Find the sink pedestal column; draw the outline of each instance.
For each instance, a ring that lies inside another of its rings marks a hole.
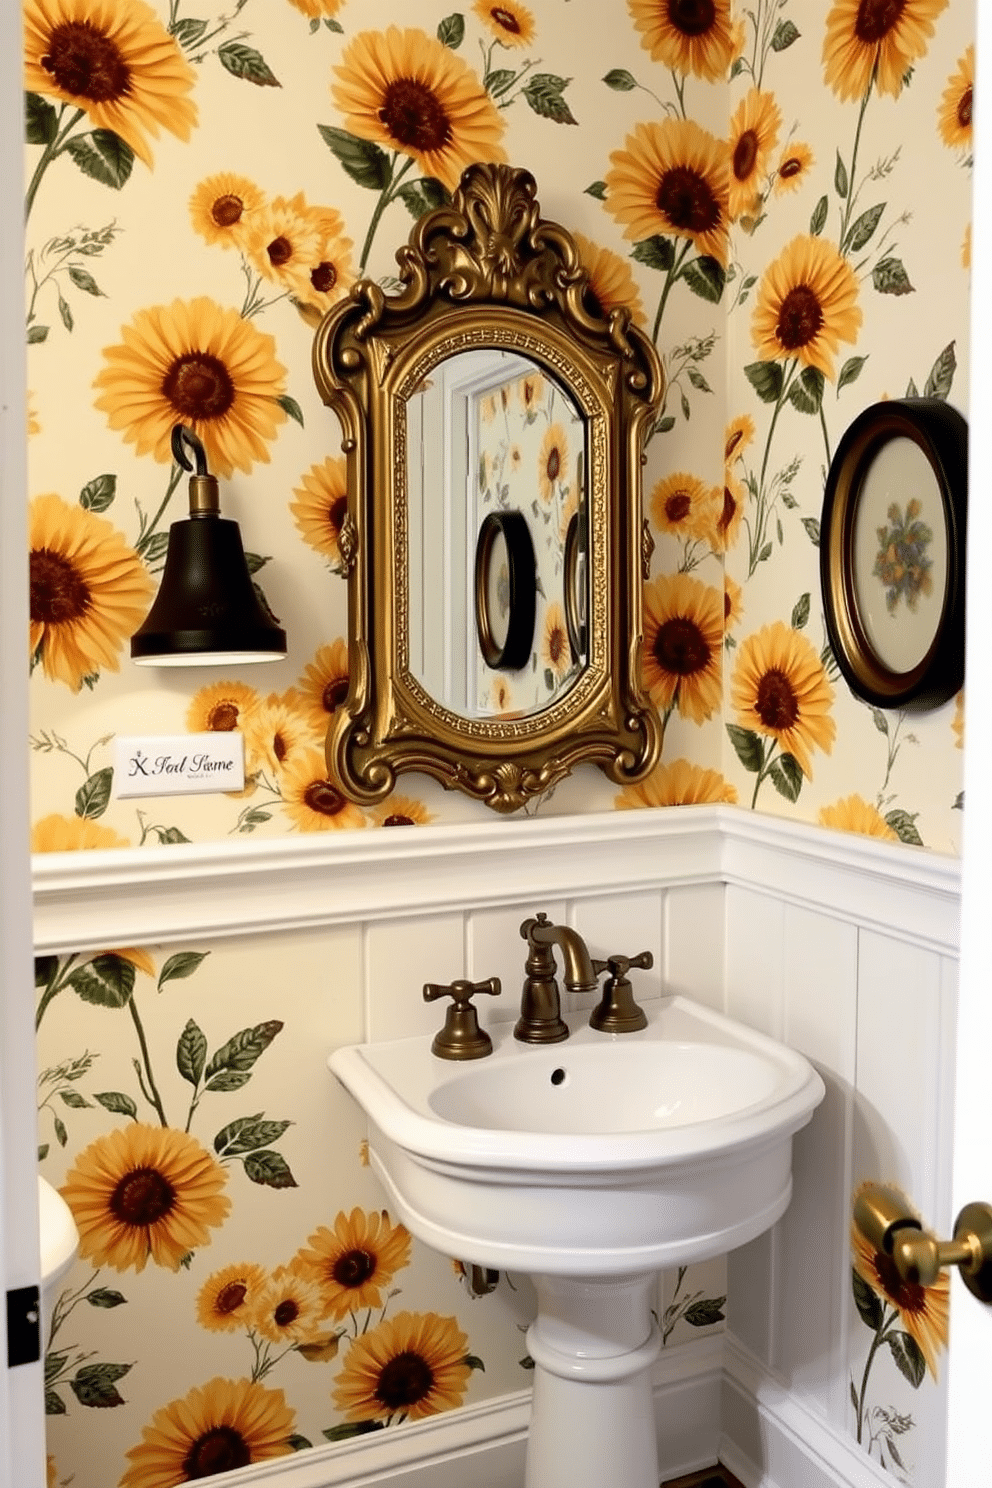
[[[657,1488],[659,1475],[651,1369],[660,1348],[660,1336],[650,1308],[656,1297],[657,1275],[653,1272],[619,1277],[533,1277],[538,1296],[538,1316],[526,1335],[534,1365],[533,1402],[527,1453],[525,1488]]]

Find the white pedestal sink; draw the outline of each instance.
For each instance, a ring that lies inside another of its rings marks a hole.
[[[618,1036],[598,1033],[576,1021],[566,1043],[529,1047],[513,1040],[511,1024],[492,1029],[493,1055],[460,1063],[437,1058],[426,1037],[345,1047],[332,1054],[329,1067],[369,1115],[370,1160],[408,1229],[445,1255],[492,1268],[528,1272],[535,1281],[540,1311],[527,1336],[535,1371],[526,1488],[658,1488],[659,1474],[650,1373],[660,1342],[651,1310],[657,1270],[722,1254],[762,1233],[782,1215],[791,1197],[791,1137],[809,1119],[825,1093],[821,1078],[801,1055],[688,999],[671,996],[650,1008],[647,1029]]]

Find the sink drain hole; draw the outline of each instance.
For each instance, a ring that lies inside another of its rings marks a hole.
[[[565,1068],[558,1067],[550,1074],[550,1080],[553,1085],[558,1086],[562,1084],[567,1078]]]

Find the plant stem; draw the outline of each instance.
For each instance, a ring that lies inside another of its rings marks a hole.
[[[413,158],[409,157],[397,173],[398,151],[393,156],[390,168],[390,179],[383,188],[372,216],[363,246],[358,272],[360,277],[364,274],[374,235],[385,209],[395,197],[396,189],[413,164]]]
[[[148,547],[153,534],[179,484],[183,472],[178,463],[173,463],[165,496],[149,525],[142,525],[142,529],[138,539],[135,544],[135,551],[140,556],[144,554]]]
[[[128,1002],[128,1007],[137,1033],[148,1084],[150,1102],[154,1107],[159,1117],[161,1125],[165,1127],[169,1126],[153,1076],[149,1052],[142,1024],[132,995]]]
[[[869,83],[862,98],[855,137],[848,180],[848,188],[846,204],[843,213],[838,248],[843,254],[843,245],[846,237],[855,195],[855,172],[862,128],[867,106],[876,77],[878,64],[876,60]]]
[[[63,129],[57,133],[55,138],[46,145],[33,174],[25,199],[25,223],[29,216],[44,173],[55,158],[63,151],[65,140],[74,126],[84,115],[84,110],[76,109]],[[59,112],[56,128],[62,123],[67,105],[63,104]]]
[[[885,1312],[873,1340],[867,1358],[863,1375],[861,1389],[858,1399],[857,1412],[857,1440],[860,1445],[862,1441],[864,1418],[864,1406],[869,1374],[876,1353],[885,1339],[889,1328],[899,1315],[894,1309],[890,1316],[886,1317]]]
[[[52,1000],[65,986],[68,978],[67,974],[78,958],[78,953],[73,953],[66,958],[64,962],[57,962],[53,976],[40,999],[36,1014],[35,1027],[37,1032],[45,1011]]]
[[[687,240],[682,249],[680,256],[677,256],[668,274],[661,296],[652,331],[652,339],[656,344],[664,310],[670,290],[679,277],[687,255],[691,247],[691,240]]]

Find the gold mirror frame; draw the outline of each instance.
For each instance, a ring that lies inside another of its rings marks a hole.
[[[401,771],[419,770],[501,812],[513,812],[546,792],[581,763],[595,762],[618,784],[636,783],[654,767],[661,747],[658,719],[640,685],[642,634],[641,589],[653,544],[640,510],[643,432],[662,401],[663,373],[655,347],[620,307],[601,313],[569,231],[541,217],[532,175],[504,165],[472,165],[450,202],[420,217],[397,256],[403,290],[388,297],[376,282],[363,280],[327,316],[316,334],[313,361],[317,390],[341,421],[348,474],[347,512],[339,542],[349,585],[349,690],[328,731],[327,768],[349,798],[369,806],[390,794]],[[485,348],[510,351],[529,358],[570,394],[585,421],[587,441],[588,571],[587,662],[572,686],[546,708],[527,716],[462,717],[429,694],[409,669],[409,607],[406,403],[438,364],[458,352]]]

